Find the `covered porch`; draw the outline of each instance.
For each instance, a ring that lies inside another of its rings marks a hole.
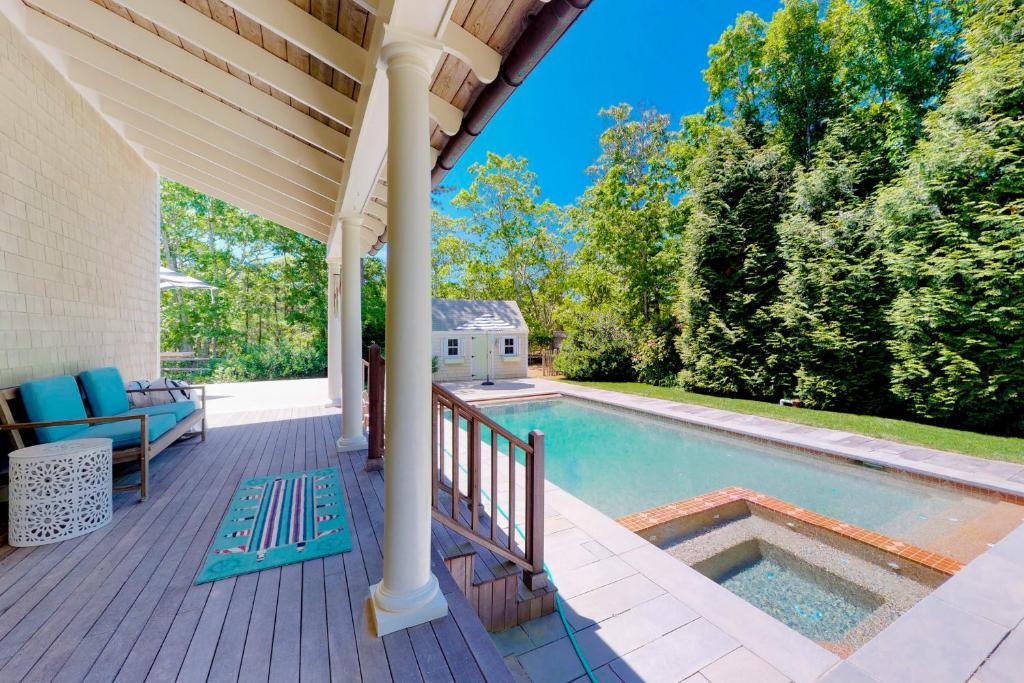
[[[156,377],[159,370],[160,177],[170,178],[327,244],[329,377],[313,384],[252,386],[238,394],[210,392],[210,438],[176,443],[152,463],[150,497],[116,496],[114,522],[73,541],[31,549],[0,547],[0,677],[4,680],[352,680],[510,680],[509,672],[465,596],[432,546],[430,291],[430,194],[509,96],[590,3],[582,0],[337,0],[313,3],[194,0],[0,0],[0,74],[10,85],[0,128],[0,237],[0,334],[8,349],[0,366],[0,388],[111,365],[127,380]],[[341,472],[353,549],[349,552],[202,585],[193,584],[233,493],[244,478],[336,466]],[[367,462],[360,306],[360,258],[387,248],[387,384],[386,467]]]
[[[511,94],[588,5],[589,1],[423,0],[336,0],[322,3],[131,0],[0,0],[0,65],[23,98],[9,103],[2,158],[20,183],[2,205],[16,238],[0,269],[6,294],[0,312],[15,345],[0,370],[0,387],[111,364],[127,379],[155,376],[159,364],[159,176],[168,177],[328,245],[328,372],[315,407],[276,392],[259,399],[211,396],[210,440],[178,444],[153,462],[151,497],[143,506],[122,495],[112,525],[75,541],[34,550],[2,549],[0,653],[4,678],[215,678],[347,678],[502,679],[510,675],[431,546],[430,194]],[[356,548],[349,554],[207,585],[191,585],[227,502],[242,478],[337,464],[342,471]],[[359,261],[387,245],[387,468],[366,473]]]
[[[336,452],[340,429],[336,410],[323,408],[322,381],[304,380],[292,385],[290,406],[232,412],[272,387],[214,386],[210,395],[222,396],[221,408],[211,408],[208,442],[185,441],[152,462],[150,498],[142,505],[132,493],[115,496],[114,522],[98,531],[63,543],[32,548],[0,547],[0,680],[282,680],[509,681],[512,677],[479,619],[434,549],[428,561],[448,608],[444,617],[377,638],[367,597],[371,586],[381,581],[384,569],[385,483],[382,471],[365,472],[366,451]],[[339,468],[346,498],[353,551],[200,585],[193,584],[220,523],[222,514],[241,479],[329,466]]]

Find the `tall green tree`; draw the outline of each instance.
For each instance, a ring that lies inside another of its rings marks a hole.
[[[453,216],[434,211],[434,293],[438,296],[463,296],[473,298],[513,299],[518,303],[531,330],[531,342],[548,344],[555,330],[555,310],[565,297],[568,260],[562,229],[564,219],[562,210],[551,202],[541,199],[541,191],[525,159],[488,153],[485,162],[474,164],[468,169],[473,181],[452,198]]]
[[[669,152],[672,141],[668,117],[648,110],[635,117],[631,106],[618,105],[599,112],[611,122],[600,138],[601,154],[590,170],[593,181],[579,201],[579,209],[573,216],[576,229],[575,240],[578,244],[577,261],[597,265],[606,275],[619,281],[627,318],[659,324],[669,316],[673,290],[670,276],[676,266],[679,238],[685,218],[679,204],[681,189],[673,158]]]
[[[299,374],[319,374],[326,366],[326,245],[172,181],[161,181],[161,242],[163,264],[204,280],[218,287],[212,298],[208,291],[172,291],[163,293],[161,343],[163,350],[195,350],[198,355],[219,358],[226,369],[221,379],[263,378]]]
[[[869,114],[874,107],[838,122],[818,147],[810,169],[797,173],[788,214],[779,226],[780,253],[785,263],[777,310],[793,359],[797,362],[795,394],[810,407],[879,413],[894,406],[888,387],[891,353],[878,339],[889,338],[889,324],[885,315],[895,293],[881,248],[881,238],[874,220],[872,194],[885,175],[879,173],[879,159],[885,159],[886,132]]]
[[[744,122],[748,126],[759,124],[767,118],[766,77],[763,62],[768,23],[754,12],[745,12],[737,17],[735,24],[726,29],[717,42],[708,48],[708,68],[702,73],[708,86],[711,104],[723,115],[730,119]]]
[[[787,206],[787,193],[792,182],[793,164],[785,150],[776,145],[754,146],[736,126],[716,129],[696,159],[691,173],[693,212],[685,236],[677,312],[681,332],[677,343],[682,365],[678,380],[686,388],[762,398],[776,398],[791,384],[789,363],[773,307],[778,295],[778,285],[784,266],[779,250],[777,226]]]
[[[363,258],[362,267],[361,305],[363,328],[362,334],[365,347],[375,343],[382,347],[385,345],[386,299],[386,267],[384,262],[381,258],[374,256]]]
[[[796,157],[805,161],[810,159],[815,144],[824,136],[828,120],[835,115],[839,107],[836,73],[838,66],[835,53],[831,50],[830,39],[826,26],[819,18],[822,8],[819,0],[785,0],[783,8],[777,11],[768,26],[762,58],[765,86],[773,111],[775,129],[779,137]]]
[[[575,257],[579,267],[575,280],[581,295],[576,305],[605,311],[602,320],[619,319],[626,322],[626,331],[632,336],[633,364],[641,380],[659,383],[671,380],[679,366],[671,339],[675,330],[670,308],[674,297],[673,275],[678,264],[680,238],[688,207],[682,200],[682,177],[678,163],[680,157],[672,153],[679,136],[669,131],[669,118],[652,110],[635,113],[629,105],[618,105],[599,112],[610,124],[600,138],[601,154],[589,170],[593,180],[573,212],[574,240],[578,247]],[[590,317],[572,310],[571,328]]]
[[[892,326],[893,390],[923,417],[990,429],[1021,430],[1024,426],[1024,263],[1024,9],[1016,0],[984,0],[968,23],[966,38],[969,61],[939,108],[925,120],[925,135],[897,183],[879,198],[879,222],[889,247],[889,259],[898,291],[889,316]]]

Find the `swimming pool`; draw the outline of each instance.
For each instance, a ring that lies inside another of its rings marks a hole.
[[[857,465],[719,435],[582,400],[560,398],[485,405],[480,410],[514,433],[524,437],[533,428],[545,432],[545,478],[614,519],[669,502],[685,499],[730,486],[743,486],[839,520],[967,561],[977,553],[967,558],[958,538],[978,535],[978,521],[1008,503],[898,476]],[[1021,509],[1013,505],[1008,514],[1020,515]]]

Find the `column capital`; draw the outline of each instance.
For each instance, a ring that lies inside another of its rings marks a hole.
[[[361,214],[346,214],[341,216],[340,221],[340,226],[343,231],[348,230],[353,230],[362,229],[365,224],[365,217]]]
[[[443,44],[436,39],[405,32],[397,29],[386,28],[384,44],[381,50],[381,62],[387,69],[409,67],[418,69],[426,73],[429,78],[442,54]]]

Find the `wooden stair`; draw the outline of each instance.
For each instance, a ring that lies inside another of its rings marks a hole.
[[[499,632],[555,611],[555,587],[550,584],[533,591],[527,589],[522,579],[522,568],[434,520],[432,526],[434,544],[455,581],[470,602],[486,629],[491,632]],[[481,512],[481,525],[488,529],[490,522],[486,513]],[[461,505],[463,516],[468,518],[468,509]]]

